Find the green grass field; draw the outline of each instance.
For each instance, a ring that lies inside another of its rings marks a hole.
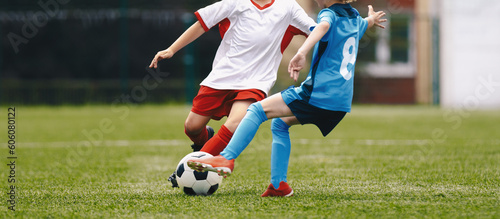
[[[261,198],[260,194],[267,188],[270,175],[270,138],[269,121],[263,125],[250,145],[237,160],[234,175],[223,180],[223,184],[214,195],[207,197],[192,197],[184,195],[180,190],[171,188],[167,179],[180,159],[190,152],[190,143],[183,131],[183,124],[189,110],[188,106],[163,105],[165,106],[119,106],[46,107],[16,106],[16,149],[15,184],[9,183],[9,153],[7,142],[7,107],[2,107],[0,132],[2,165],[1,177],[2,197],[1,218],[19,217],[34,218],[172,218],[358,218],[500,218],[500,111],[470,112],[466,110],[442,110],[438,108],[418,106],[354,106],[352,111],[328,137],[324,138],[316,127],[310,125],[291,127],[292,150],[288,179],[296,195],[290,198]],[[15,185],[15,212],[9,211],[8,194],[10,185]],[[217,131],[222,122],[210,122]]]

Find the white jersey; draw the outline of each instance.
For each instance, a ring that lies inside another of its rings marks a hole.
[[[311,27],[316,25],[313,19],[309,17],[295,0],[274,0],[269,4],[262,7],[250,0],[223,0],[198,10],[195,14],[206,31],[218,24],[222,39],[213,62],[212,71],[201,83],[202,85],[221,90],[259,89],[267,94],[276,81],[278,68],[282,58],[282,54],[293,36],[297,34],[308,35]]]

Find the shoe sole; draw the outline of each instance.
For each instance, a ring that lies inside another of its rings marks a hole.
[[[194,161],[188,161],[187,164],[190,168],[196,171],[200,172],[204,172],[209,171],[217,173],[219,175],[224,177],[225,178],[228,176],[230,176],[232,172],[229,168],[225,167],[212,167],[211,165],[198,162]]]

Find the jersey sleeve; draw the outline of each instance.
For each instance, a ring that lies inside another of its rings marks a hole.
[[[293,1],[292,10],[293,15],[291,23],[291,27],[292,26],[303,32],[304,34],[309,35],[316,24],[312,18],[307,15],[307,14],[299,4],[295,1]]]
[[[216,25],[221,21],[228,17],[233,11],[238,1],[236,0],[223,0],[200,9],[194,13],[201,24],[205,31],[207,31],[211,28]]]
[[[317,23],[326,22],[330,23],[330,27],[327,33],[328,34],[325,34],[321,40],[322,41],[327,41],[330,31],[335,24],[336,20],[336,15],[331,10],[327,9],[323,9],[318,15]]]
[[[368,27],[368,21],[360,16],[358,16],[359,22],[359,26],[360,40],[361,38],[364,34],[366,31]]]

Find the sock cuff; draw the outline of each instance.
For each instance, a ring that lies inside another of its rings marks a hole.
[[[233,135],[233,133],[224,125],[222,125],[218,132],[218,134],[221,139],[222,140],[226,143],[228,143],[232,137]]]
[[[266,115],[262,106],[260,102],[254,102],[256,103],[252,103],[247,110],[248,111],[255,113],[259,120],[263,122],[268,120],[267,115]]]

